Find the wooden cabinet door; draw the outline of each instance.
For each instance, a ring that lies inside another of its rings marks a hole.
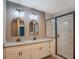
[[[20,59],[20,57],[18,53],[14,53],[16,54],[10,54],[6,55],[6,59]]]
[[[55,54],[55,39],[53,39],[53,40],[49,42],[50,46],[50,51],[53,57]]]
[[[5,52],[6,52],[4,47],[3,50],[3,59],[7,58],[4,56],[6,55]]]
[[[32,59],[40,59],[39,48],[39,44],[33,44],[32,47]]]
[[[40,54],[40,58],[43,58],[49,55],[50,55],[49,44],[49,42],[43,42],[45,43],[41,43],[39,48]]]
[[[19,47],[17,46],[15,47],[13,47],[5,48],[5,59],[20,59],[19,51]]]
[[[31,59],[31,53],[32,55],[31,50],[31,45],[23,45],[25,46],[20,46],[21,53],[21,57],[19,58],[24,59]]]

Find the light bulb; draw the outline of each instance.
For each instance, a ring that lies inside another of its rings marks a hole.
[[[24,16],[24,12],[22,10],[19,14],[19,16],[23,16],[22,17]]]
[[[16,17],[19,17],[19,12],[16,10],[14,14],[15,14]]]
[[[30,15],[30,19],[37,20],[38,20],[38,15],[32,14]]]

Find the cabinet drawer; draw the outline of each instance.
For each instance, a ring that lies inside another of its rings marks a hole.
[[[17,46],[16,47],[12,47],[6,48],[5,47],[6,53],[7,54],[19,53],[19,47]]]

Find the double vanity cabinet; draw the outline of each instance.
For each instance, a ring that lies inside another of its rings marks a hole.
[[[14,46],[8,47],[4,47],[4,57],[5,55],[4,59],[40,59],[48,56],[52,54],[53,48],[51,47],[54,47],[50,44],[53,43],[53,40],[48,40],[50,41],[38,42],[40,43],[27,44]]]

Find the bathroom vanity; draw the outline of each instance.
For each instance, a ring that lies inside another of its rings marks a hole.
[[[32,40],[25,41],[19,42],[9,42],[4,44],[4,57],[5,55],[4,59],[40,59],[48,56],[53,54],[54,53],[54,49],[51,47],[53,47],[52,44],[54,42],[52,38],[42,38],[44,39]]]

